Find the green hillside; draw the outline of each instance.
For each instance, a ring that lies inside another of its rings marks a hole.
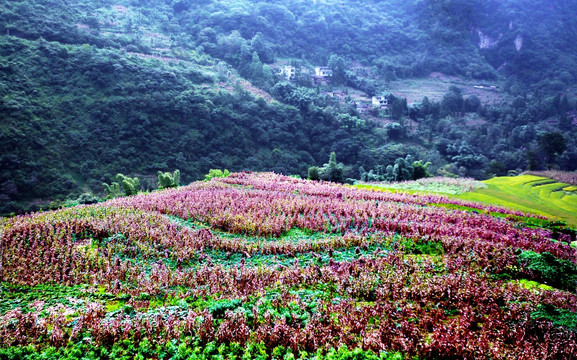
[[[113,0],[91,1],[16,0],[0,2],[0,214],[22,213],[88,197],[104,197],[102,183],[112,181],[118,172],[140,179],[144,189],[155,189],[156,171],[181,171],[183,183],[199,179],[212,168],[278,172],[306,177],[310,166],[321,166],[334,150],[343,166],[343,179],[360,179],[365,171],[382,176],[386,167],[407,156],[431,163],[430,172],[482,179],[505,175],[510,171],[556,167],[566,171],[577,169],[576,69],[577,57],[574,23],[569,15],[576,12],[572,1],[389,0],[385,1],[280,0],[268,1]],[[314,75],[318,67],[326,67],[333,73],[325,78]],[[379,96],[388,106],[372,106],[373,96]],[[288,65],[294,68],[294,77],[288,80],[283,72]]]

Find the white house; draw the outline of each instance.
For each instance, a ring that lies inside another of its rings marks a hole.
[[[286,79],[290,81],[294,80],[294,79],[296,75],[296,68],[292,66],[284,66],[286,67],[282,68],[281,73]]]
[[[320,77],[329,77],[333,75],[333,71],[330,68],[326,67],[315,67],[315,76]]]
[[[373,96],[372,99],[372,105],[376,107],[385,108],[383,107],[388,107],[388,98],[385,96]]]

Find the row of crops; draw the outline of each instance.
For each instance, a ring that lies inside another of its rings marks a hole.
[[[548,224],[543,217],[431,195],[416,195],[359,190],[335,184],[311,182],[273,174],[238,173],[183,187],[117,199],[105,203],[10,218],[3,224],[0,311],[0,354],[50,354],[102,358],[121,357],[194,358],[217,356],[224,358],[344,358],[348,357],[506,359],[577,358],[577,279],[576,250],[570,246],[571,234],[556,234],[535,224]]]

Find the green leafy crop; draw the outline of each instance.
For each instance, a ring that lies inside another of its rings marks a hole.
[[[538,277],[548,284],[558,288],[575,292],[577,281],[577,266],[568,260],[558,259],[551,254],[547,252],[541,254],[531,251],[524,251],[519,256],[519,261],[523,264]]]

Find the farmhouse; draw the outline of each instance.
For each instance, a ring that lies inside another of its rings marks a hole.
[[[385,96],[373,96],[372,99],[372,105],[375,107],[383,108],[387,108],[388,106],[388,98]]]
[[[367,113],[370,109],[370,105],[367,103],[366,103],[359,101],[354,101],[353,104],[358,112],[361,114],[363,114]]]
[[[320,77],[329,77],[333,75],[333,71],[330,68],[326,67],[315,67],[315,76]]]
[[[326,67],[315,67],[315,73],[312,77],[312,81],[314,85],[319,85],[325,83],[325,84],[329,82],[330,78],[333,74],[332,70],[330,68]]]
[[[296,75],[296,68],[293,66],[286,66],[281,69],[281,75],[282,75],[289,81],[295,80],[294,79]]]

